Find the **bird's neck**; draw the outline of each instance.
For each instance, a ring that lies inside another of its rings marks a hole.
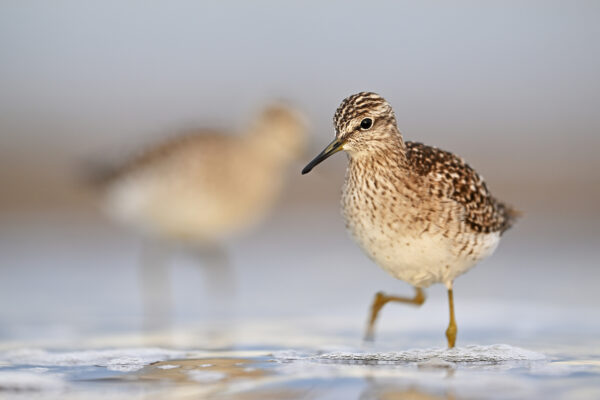
[[[350,162],[352,166],[368,165],[374,165],[378,167],[374,170],[385,169],[393,170],[406,168],[407,164],[406,146],[400,133],[397,129],[390,129],[367,143],[364,147],[353,152],[349,152]]]

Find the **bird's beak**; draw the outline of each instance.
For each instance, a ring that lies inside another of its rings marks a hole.
[[[311,161],[306,165],[302,171],[303,175],[309,172],[318,164],[332,155],[342,150],[344,145],[346,141],[342,139],[342,140],[336,138],[319,154]]]

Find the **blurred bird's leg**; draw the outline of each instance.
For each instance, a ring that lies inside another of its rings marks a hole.
[[[219,245],[211,245],[213,246],[203,248],[201,253],[205,266],[205,275],[207,278],[206,286],[210,292],[227,294],[232,294],[235,287],[235,280],[230,261],[227,252],[223,246]]]
[[[164,244],[148,239],[144,239],[142,245],[140,261],[140,282],[142,298],[142,304],[144,316],[143,324],[146,331],[153,331],[167,328],[171,326],[172,298],[170,284],[168,262],[168,256],[171,250]]]
[[[425,300],[425,296],[424,291],[420,288],[415,288],[416,292],[414,297],[410,298],[408,297],[388,296],[381,292],[376,293],[372,306],[367,328],[364,339],[366,341],[374,341],[374,327],[379,313],[383,306],[389,302],[396,302],[412,304],[419,306],[423,304]]]
[[[448,348],[453,348],[455,345],[457,333],[457,327],[455,319],[454,309],[453,294],[453,289],[448,289],[449,310],[450,314],[450,318],[449,325],[446,331],[446,335],[448,343]]]
[[[207,293],[206,297],[206,301],[211,304],[211,310],[214,310],[220,318],[231,313],[232,309],[232,304],[235,293],[236,285],[235,275],[225,247],[219,244],[212,244],[197,248],[196,253],[201,260],[203,268],[204,284]]]

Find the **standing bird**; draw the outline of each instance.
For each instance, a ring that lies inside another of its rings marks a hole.
[[[344,149],[349,156],[341,204],[347,229],[366,254],[388,273],[414,286],[417,292],[413,298],[386,295],[380,292],[375,295],[365,337],[368,341],[373,339],[374,327],[379,311],[387,302],[399,302],[420,305],[425,301],[424,289],[434,283],[444,283],[448,291],[450,321],[446,333],[449,348],[454,347],[457,333],[453,300],[453,281],[495,250],[503,233],[514,223],[520,213],[492,197],[483,179],[460,158],[448,152],[416,142],[404,142],[391,106],[384,98],[373,92],[362,92],[344,99],[334,115],[336,138],[302,170],[302,174],[308,173],[318,164],[336,152]]]
[[[282,104],[275,104],[264,109],[242,135],[230,135],[208,130],[193,131],[186,135],[169,140],[149,149],[118,168],[110,169],[96,175],[96,181],[103,192],[104,208],[113,219],[142,233],[146,238],[169,244],[183,244],[218,264],[205,269],[211,276],[210,287],[223,296],[222,286],[228,287],[232,284],[222,246],[227,240],[261,221],[272,208],[282,189],[287,168],[303,154],[306,140],[306,125],[303,117],[295,110]],[[143,253],[142,286],[146,298],[144,302],[154,318],[157,314],[162,321],[169,310],[164,310],[167,298],[166,276],[161,253],[146,246]]]
[[[106,207],[110,216],[149,235],[170,240],[186,242],[205,247],[218,245],[257,222],[270,210],[279,194],[284,180],[286,167],[301,156],[305,145],[305,124],[298,112],[286,106],[279,104],[266,108],[244,134],[235,136],[213,131],[198,131],[164,142],[148,150],[112,173],[105,181]]]

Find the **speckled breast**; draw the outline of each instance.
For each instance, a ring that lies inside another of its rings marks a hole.
[[[342,199],[342,212],[348,231],[369,257],[385,270],[395,277],[418,287],[426,287],[434,283],[443,283],[450,287],[454,278],[465,272],[480,260],[493,252],[499,240],[499,234],[488,234],[484,235],[467,232],[450,232],[446,230],[457,227],[444,225],[444,211],[413,201],[411,193],[404,193],[397,191],[392,194],[370,191],[365,183],[351,178],[346,179]]]

